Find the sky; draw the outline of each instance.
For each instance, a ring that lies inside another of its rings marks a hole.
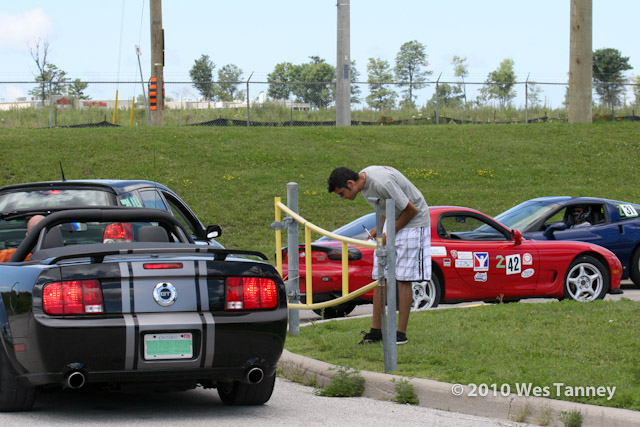
[[[454,81],[452,59],[454,55],[465,58],[469,73],[466,81],[480,83],[507,58],[513,59],[517,81],[564,83],[568,80],[569,56],[570,0],[456,0],[447,2],[424,0],[350,0],[350,52],[362,81],[366,81],[366,68],[369,58],[379,58],[395,65],[395,58],[402,44],[415,40],[426,46],[431,80]],[[298,64],[309,62],[309,56],[319,56],[332,65],[336,64],[337,0],[237,0],[224,2],[215,0],[164,0],[162,4],[165,39],[165,82],[190,82],[189,71],[197,58],[206,53],[216,65],[216,70],[226,64],[235,64],[243,70],[243,80],[252,75],[251,82],[264,82],[277,64],[283,62]],[[149,0],[19,0],[0,0],[0,82],[33,80],[37,68],[29,52],[38,39],[49,41],[49,62],[66,71],[68,77],[89,81],[135,81],[141,79],[135,47],[140,45],[143,76],[148,79],[151,66]],[[640,56],[635,30],[640,10],[640,0],[593,0],[593,49],[615,48],[629,58],[633,69],[625,73],[628,77],[640,75]],[[543,86],[543,96],[551,108],[560,106],[564,96],[564,86]],[[0,100],[7,97],[0,83]]]

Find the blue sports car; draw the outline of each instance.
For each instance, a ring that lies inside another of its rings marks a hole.
[[[527,239],[546,240],[573,240],[594,243],[611,250],[621,261],[623,268],[623,279],[630,278],[636,286],[640,287],[640,205],[632,203],[601,198],[561,196],[563,197],[544,197],[528,200],[496,216],[496,220],[511,228],[519,229]]]

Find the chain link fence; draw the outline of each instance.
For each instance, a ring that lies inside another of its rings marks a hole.
[[[351,117],[353,125],[407,124],[412,125],[455,123],[529,123],[553,121],[567,121],[568,111],[565,103],[567,83],[518,82],[513,85],[507,97],[487,99],[486,83],[438,82],[412,86],[393,82],[377,83],[358,82],[351,85]],[[298,83],[238,82],[212,82],[218,91],[214,99],[203,99],[193,82],[164,82],[165,101],[164,120],[165,126],[304,126],[335,125],[335,84],[320,82]],[[114,82],[94,81],[82,82],[77,81],[64,83],[24,81],[0,82],[0,128],[84,127],[91,126],[148,126],[150,122],[148,108],[148,86],[146,82]],[[637,85],[627,84],[620,86],[622,102],[614,108],[594,106],[594,120],[640,120],[636,115],[639,101],[630,94]]]

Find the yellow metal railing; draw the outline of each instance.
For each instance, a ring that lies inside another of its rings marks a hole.
[[[343,303],[363,294],[373,289],[378,285],[378,281],[373,282],[359,289],[349,293],[348,275],[348,245],[349,243],[372,248],[376,248],[377,244],[374,242],[355,239],[338,235],[325,230],[309,222],[282,203],[281,198],[275,197],[275,222],[281,222],[282,218],[282,212],[284,212],[297,222],[303,226],[305,231],[305,267],[306,289],[306,304],[289,304],[289,308],[316,310]],[[342,242],[342,296],[333,300],[315,304],[313,302],[312,276],[311,237],[311,230],[329,238]],[[276,265],[278,272],[282,275],[283,271],[282,248],[282,230],[276,230]],[[292,253],[292,249],[289,247],[289,257]]]

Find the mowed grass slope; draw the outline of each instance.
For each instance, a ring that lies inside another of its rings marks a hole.
[[[529,198],[548,195],[590,195],[640,202],[640,188],[636,183],[636,165],[640,159],[640,126],[631,122],[593,125],[571,125],[563,124],[367,127],[268,128],[214,127],[55,129],[3,129],[0,135],[0,185],[40,180],[60,180],[59,161],[63,166],[67,179],[103,178],[150,179],[168,185],[188,203],[205,224],[216,223],[223,226],[222,244],[231,248],[249,248],[263,251],[273,259],[274,237],[270,225],[274,218],[274,197],[280,196],[286,204],[286,186],[289,181],[299,183],[299,213],[317,225],[330,230],[371,210],[362,198],[354,202],[344,202],[326,190],[326,179],[334,167],[346,166],[356,170],[375,164],[394,166],[410,178],[424,194],[429,205],[458,205],[472,207],[493,215]]]

